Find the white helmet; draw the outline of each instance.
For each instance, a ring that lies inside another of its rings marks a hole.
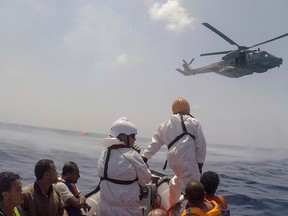
[[[114,122],[111,127],[110,134],[111,136],[116,138],[120,134],[122,133],[127,135],[136,134],[137,134],[137,129],[135,125],[133,123],[129,122],[127,118],[125,117],[121,117],[121,118]]]

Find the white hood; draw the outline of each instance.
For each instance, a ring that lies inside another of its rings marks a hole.
[[[181,118],[179,114],[175,114],[170,117],[170,121],[173,123],[177,122],[181,122]],[[192,118],[188,115],[184,115],[186,114],[182,115],[184,123],[187,119]]]
[[[111,137],[107,137],[103,140],[103,144],[105,147],[109,147],[113,145],[121,145],[125,144],[124,142],[119,140],[118,138]]]

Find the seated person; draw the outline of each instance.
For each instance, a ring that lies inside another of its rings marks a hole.
[[[42,159],[36,163],[34,170],[36,181],[33,183],[28,185],[23,188],[24,200],[21,206],[25,214],[29,216],[55,216],[53,215],[62,216],[68,216],[67,212],[64,207],[64,203],[61,197],[60,192],[54,185],[57,181],[57,174],[56,167],[53,161],[49,159]]]
[[[56,182],[56,187],[58,187],[60,191],[62,198],[63,199],[65,203],[65,207],[69,215],[70,216],[78,216],[82,215],[81,208],[83,208],[85,212],[89,211],[91,207],[86,203],[86,199],[85,198],[80,192],[76,186],[77,181],[80,177],[78,165],[74,162],[70,161],[70,162],[65,163],[62,170],[62,174],[61,178],[59,178],[57,184]]]
[[[1,172],[0,175],[0,216],[6,216],[13,215],[18,216],[23,215],[21,211],[19,206],[23,201],[23,197],[22,184],[19,175],[12,172]]]
[[[198,181],[194,180],[190,180],[185,187],[185,197],[188,201],[186,208],[182,213],[181,216],[193,216],[191,215],[200,216],[217,216],[221,215],[221,210],[218,205],[215,201],[206,201],[204,197],[205,197],[205,193],[203,185]]]
[[[212,171],[208,171],[204,173],[203,173],[200,179],[200,181],[204,187],[206,194],[205,198],[210,201],[214,200],[220,207],[222,209],[226,210],[228,206],[226,200],[220,195],[216,195],[215,193],[217,189],[220,182],[220,180],[218,174]]]

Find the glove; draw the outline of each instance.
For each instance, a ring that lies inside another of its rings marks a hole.
[[[143,161],[147,164],[148,159],[147,158],[142,156]]]
[[[203,163],[198,163],[198,166],[200,174],[202,174],[202,171]]]
[[[132,148],[140,154],[141,150],[141,147],[136,143],[134,143],[132,147]]]

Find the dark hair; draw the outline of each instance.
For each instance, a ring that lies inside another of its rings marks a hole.
[[[202,201],[203,200],[205,195],[204,191],[204,187],[203,186],[200,182],[195,180],[190,180],[185,187],[185,195],[187,198],[189,202],[200,201]]]
[[[45,173],[46,172],[51,168],[51,164],[55,164],[54,163],[52,160],[48,159],[43,159],[39,161],[38,161],[35,166],[34,171],[35,175],[37,180],[40,180],[43,176]]]
[[[65,163],[62,170],[62,175],[67,175],[68,173],[72,173],[76,170],[79,169],[76,163],[72,161]]]
[[[203,184],[205,192],[208,194],[214,194],[216,191],[218,187],[220,181],[219,177],[217,173],[212,171],[208,171],[204,173],[203,173],[200,179],[200,182]]]
[[[13,182],[18,179],[21,179],[19,174],[18,174],[11,172],[1,172],[0,175],[0,201],[4,200],[3,199],[3,197],[2,193],[5,192],[9,191]]]

